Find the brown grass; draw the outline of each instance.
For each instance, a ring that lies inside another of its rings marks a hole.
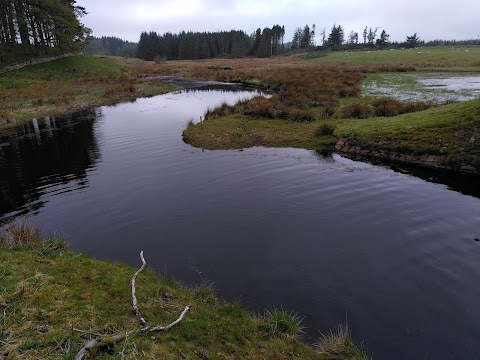
[[[15,222],[5,226],[2,234],[0,234],[0,246],[10,248],[16,248],[27,245],[39,245],[42,241],[42,237],[40,228],[30,220],[24,218]]]
[[[317,136],[328,136],[333,135],[334,132],[336,128],[336,125],[334,124],[325,123],[323,124],[322,124],[316,129],[315,134]]]

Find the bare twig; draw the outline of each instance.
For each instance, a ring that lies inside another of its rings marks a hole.
[[[141,314],[139,310],[137,302],[135,284],[136,286],[136,278],[141,271],[145,268],[146,264],[146,262],[143,255],[143,251],[140,252],[140,257],[142,261],[142,265],[140,269],[136,272],[132,278],[131,286],[132,290],[132,301],[133,309],[136,315],[140,322],[141,326],[145,326],[144,327],[148,326],[147,322],[146,321]]]
[[[142,316],[138,308],[135,286],[136,278],[140,272],[144,269],[146,262],[143,256],[143,251],[141,251],[140,256],[142,263],[141,268],[136,272],[132,278],[132,299],[133,309],[140,322],[144,327],[140,329],[134,330],[113,336],[105,337],[98,337],[85,343],[81,350],[76,355],[75,360],[85,360],[92,359],[99,351],[125,339],[130,335],[143,332],[156,332],[167,331],[182,321],[187,312],[191,309],[187,306],[176,320],[166,326],[157,326],[153,327],[148,324]]]

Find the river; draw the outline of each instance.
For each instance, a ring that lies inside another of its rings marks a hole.
[[[248,309],[260,312],[274,305],[299,312],[305,319],[308,340],[317,338],[347,320],[355,340],[363,342],[375,359],[480,359],[480,241],[480,197],[478,178],[444,175],[430,170],[412,174],[410,170],[389,168],[299,149],[252,148],[241,151],[210,151],[194,148],[182,141],[181,135],[189,119],[198,120],[206,109],[224,101],[232,102],[253,95],[246,91],[205,90],[180,92],[83,112],[70,117],[38,119],[17,128],[0,139],[0,220],[9,221],[26,214],[47,233],[66,234],[72,248],[96,257],[139,265],[138,252],[143,249],[151,267],[188,285],[212,281],[220,297],[239,301]]]

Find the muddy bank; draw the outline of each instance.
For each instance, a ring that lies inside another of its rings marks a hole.
[[[335,145],[335,151],[344,156],[354,159],[374,159],[380,161],[392,162],[443,170],[459,172],[469,174],[480,174],[480,169],[468,164],[460,164],[450,165],[448,162],[448,155],[426,154],[417,154],[413,153],[409,154],[387,149],[371,149],[364,147],[355,140],[347,138],[340,138]]]

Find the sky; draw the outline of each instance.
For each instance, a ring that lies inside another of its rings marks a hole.
[[[391,41],[405,41],[406,36],[417,33],[421,40],[448,39],[480,39],[480,0],[405,0],[399,1],[381,0],[77,0],[77,4],[86,8],[88,15],[81,20],[88,27],[92,29],[94,37],[113,36],[137,43],[142,31],[155,31],[160,34],[168,32],[175,33],[183,31],[215,31],[242,30],[250,34],[258,28],[271,27],[276,24],[285,26],[286,33],[285,42],[291,41],[296,28],[315,24],[317,30],[316,43],[321,45],[320,34],[325,27],[327,35],[334,24],[340,24],[344,28],[346,40],[352,30],[358,32],[361,40],[364,27],[379,28],[378,35],[383,29],[389,34]]]

